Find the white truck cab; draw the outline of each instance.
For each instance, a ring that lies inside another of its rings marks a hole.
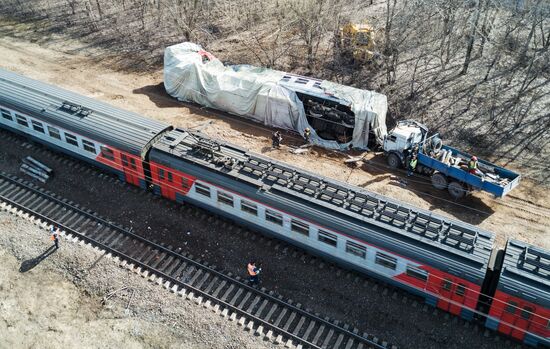
[[[427,127],[413,120],[404,120],[398,122],[395,128],[390,131],[384,139],[383,146],[384,151],[387,157],[388,163],[389,166],[395,168],[401,167],[409,150],[413,148],[415,144],[420,144],[425,138],[428,132]]]

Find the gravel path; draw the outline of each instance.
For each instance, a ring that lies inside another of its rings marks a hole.
[[[114,261],[93,249],[61,239],[61,248],[53,253],[32,269],[24,273],[19,272],[19,268],[46,251],[51,245],[47,231],[25,220],[0,210],[0,328],[1,348],[187,348],[275,348],[276,346],[246,332],[234,322],[228,321],[209,310],[187,301],[125,269],[118,267]],[[105,296],[111,294],[107,301],[102,302]]]
[[[361,278],[346,278],[340,269],[321,263],[290,248],[280,247],[272,240],[263,239],[257,234],[236,229],[230,224],[217,224],[221,221],[202,218],[201,211],[186,210],[177,205],[119,183],[112,183],[90,174],[85,170],[68,167],[65,160],[54,159],[48,152],[37,151],[28,144],[2,139],[0,143],[0,148],[5,150],[0,155],[0,170],[16,174],[22,157],[30,154],[54,169],[56,175],[45,187],[123,225],[132,227],[134,231],[148,238],[159,240],[177,247],[235,274],[244,276],[246,261],[251,258],[259,258],[264,269],[263,286],[301,303],[319,313],[342,321],[397,345],[402,348],[511,348],[513,344],[497,342],[484,337],[483,330],[439,312],[422,304],[413,305],[411,301],[402,300],[402,296]]]

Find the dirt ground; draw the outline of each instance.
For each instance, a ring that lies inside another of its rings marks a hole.
[[[104,258],[100,252],[61,239],[60,250],[48,249],[52,246],[46,231],[31,223],[4,211],[0,211],[0,304],[0,348],[184,348],[275,348],[276,346],[250,334],[237,325],[202,307],[187,301],[133,273],[119,267],[110,258]]]
[[[497,233],[497,244],[502,246],[508,237],[515,237],[550,249],[550,191],[540,183],[526,178],[512,193],[503,199],[494,199],[482,193],[477,193],[459,202],[453,202],[446,193],[434,190],[424,178],[409,179],[404,185],[402,172],[389,171],[381,155],[372,154],[367,157],[369,161],[360,168],[352,170],[344,165],[342,155],[315,148],[308,154],[296,155],[288,152],[288,147],[273,151],[270,147],[270,130],[243,122],[219,113],[175,101],[165,93],[162,83],[162,71],[141,74],[119,71],[102,51],[56,34],[41,39],[40,44],[31,42],[26,34],[30,28],[0,23],[0,67],[24,74],[32,78],[39,79],[150,117],[183,127],[202,128],[205,133],[263,154],[298,166],[319,174],[353,184],[438,213],[455,218]],[[287,137],[288,142],[298,144],[291,137]]]

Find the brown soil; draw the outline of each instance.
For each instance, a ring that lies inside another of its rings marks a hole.
[[[314,148],[309,154],[295,155],[288,152],[288,147],[273,151],[270,147],[270,130],[257,125],[253,125],[217,112],[178,102],[165,93],[162,83],[162,71],[140,74],[113,70],[111,61],[100,59],[105,56],[101,50],[53,34],[48,43],[40,45],[29,42],[23,37],[27,28],[22,25],[4,25],[2,29],[11,33],[0,38],[1,67],[87,95],[135,112],[182,127],[201,127],[205,133],[277,159],[299,166],[314,172],[359,186],[447,216],[459,219],[497,233],[497,243],[502,246],[508,237],[515,237],[550,249],[550,192],[537,182],[526,179],[508,196],[503,199],[494,199],[482,193],[473,195],[459,202],[453,202],[445,192],[434,190],[424,178],[409,179],[405,186],[398,179],[403,178],[403,173],[389,171],[382,156],[373,154],[368,157],[370,161],[361,168],[353,170],[343,165],[344,155]],[[287,144],[299,144],[299,140],[289,136],[285,138]]]

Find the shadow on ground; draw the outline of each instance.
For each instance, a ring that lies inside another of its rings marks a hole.
[[[19,269],[19,272],[24,273],[29,271],[36,267],[39,264],[49,256],[54,253],[57,249],[56,250],[55,246],[51,246],[40,255],[34,258],[27,260],[23,261]]]

